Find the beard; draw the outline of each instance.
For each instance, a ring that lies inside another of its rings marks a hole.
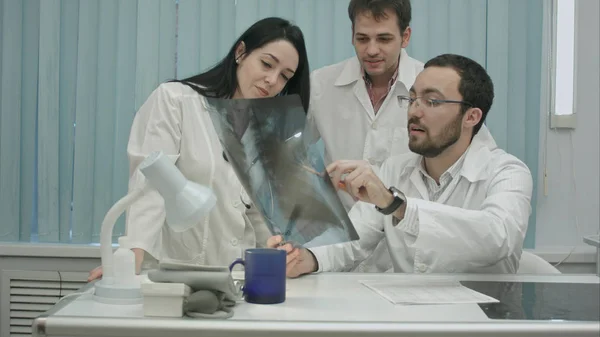
[[[434,139],[430,137],[427,129],[424,130],[424,137],[420,140],[414,136],[409,136],[409,149],[413,152],[427,158],[432,158],[439,155],[448,148],[456,143],[460,138],[462,130],[462,114],[459,114],[455,119],[444,128],[439,136]],[[418,120],[412,119],[407,123],[409,124],[413,123],[419,125]]]

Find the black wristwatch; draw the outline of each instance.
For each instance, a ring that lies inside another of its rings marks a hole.
[[[381,207],[375,206],[375,207],[379,212],[385,215],[388,215],[394,213],[405,201],[405,197],[403,193],[396,188],[392,186],[388,189],[391,192],[394,198],[391,204],[388,206],[384,208],[379,208]]]

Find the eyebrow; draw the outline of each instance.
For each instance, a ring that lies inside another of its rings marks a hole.
[[[277,57],[272,54],[268,53],[263,53],[266,55],[271,57],[275,62],[280,63],[280,61]],[[284,70],[291,72],[293,74],[295,74],[295,71],[291,70],[293,69],[288,68]]]
[[[376,35],[378,37],[394,37],[394,35],[390,33],[381,33]],[[368,37],[368,35],[363,33],[357,32],[355,35],[363,37]]]
[[[433,88],[426,88],[422,91],[422,95],[431,94],[433,93],[441,95],[443,97],[444,97],[443,93],[437,89]],[[409,91],[411,93],[416,93],[416,91],[414,87],[411,87]]]

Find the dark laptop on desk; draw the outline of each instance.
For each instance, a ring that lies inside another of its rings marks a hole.
[[[460,281],[464,286],[497,299],[500,303],[491,303],[479,304],[482,309],[490,319],[531,320],[596,321],[600,321],[600,284],[570,283],[517,282],[471,281]]]

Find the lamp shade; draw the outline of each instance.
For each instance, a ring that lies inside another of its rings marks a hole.
[[[211,189],[196,183],[187,180],[175,165],[163,152],[158,151],[152,153],[140,164],[139,169],[148,180],[149,184],[157,190],[164,199],[167,225],[173,230],[179,232],[184,231],[194,226],[207,215],[216,203],[216,197]]]

